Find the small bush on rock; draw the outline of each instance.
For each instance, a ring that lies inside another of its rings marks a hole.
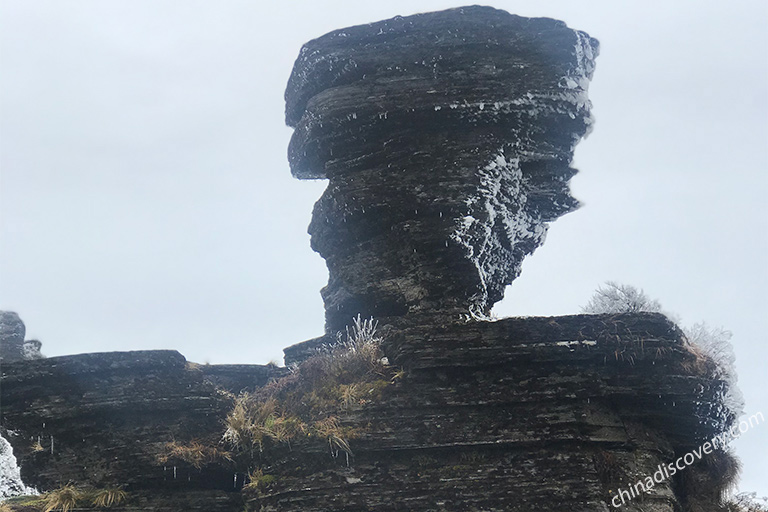
[[[360,435],[357,430],[344,424],[343,417],[351,411],[378,399],[385,388],[403,377],[402,370],[390,366],[381,349],[382,340],[377,334],[374,319],[362,320],[358,317],[346,332],[340,335],[336,343],[320,348],[316,354],[295,367],[290,374],[274,381],[255,393],[244,393],[239,396],[226,419],[226,430],[222,439],[237,451],[263,452],[267,443],[285,444],[290,450],[292,443],[314,439],[325,439],[333,456],[344,453],[348,458],[352,453],[349,441]]]
[[[120,488],[107,488],[103,489],[94,490],[91,497],[91,502],[94,506],[102,508],[108,508],[123,503],[127,497],[127,493]]]
[[[42,497],[43,508],[43,512],[61,511],[66,512],[75,508],[79,502],[85,498],[83,491],[70,484],[64,486],[47,493]]]

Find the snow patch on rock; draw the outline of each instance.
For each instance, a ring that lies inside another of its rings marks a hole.
[[[19,468],[10,443],[0,435],[0,500],[13,496],[34,494],[38,494],[36,490],[27,486],[22,482]]]
[[[466,256],[473,264],[480,278],[481,288],[470,300],[470,315],[475,318],[485,319],[485,311],[489,305],[489,290],[492,283],[507,284],[519,274],[522,258],[513,257],[515,253],[527,254],[544,242],[548,226],[538,215],[527,209],[528,186],[520,167],[520,158],[506,156],[503,149],[494,155],[492,160],[478,171],[480,183],[476,194],[466,200],[468,210],[467,214],[456,219],[456,227],[449,237],[465,249]]]

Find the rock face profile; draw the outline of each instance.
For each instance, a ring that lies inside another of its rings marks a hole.
[[[305,44],[296,62],[286,92],[288,124],[296,128],[288,152],[293,175],[303,179],[328,179],[328,187],[316,205],[310,227],[312,247],[326,259],[330,276],[323,293],[326,310],[325,336],[285,348],[286,369],[272,365],[196,365],[173,350],[76,355],[31,361],[20,358],[2,366],[0,432],[12,446],[24,483],[47,492],[67,483],[89,490],[124,486],[130,497],[116,511],[401,512],[604,512],[618,507],[627,512],[727,512],[720,501],[739,469],[723,443],[675,475],[657,480],[657,472],[733,426],[737,416],[725,406],[729,383],[714,361],[693,348],[676,325],[659,313],[640,313],[513,318],[485,322],[491,307],[519,273],[522,260],[542,243],[549,223],[578,206],[568,189],[574,145],[587,134],[592,124],[587,90],[599,44],[594,39],[555,20],[522,18],[488,7],[465,7],[338,30]],[[3,343],[17,355],[25,334],[17,316],[3,315]],[[340,332],[347,333],[335,346],[318,347]]]
[[[543,243],[548,223],[575,209],[579,203],[569,194],[568,181],[577,171],[570,167],[575,144],[589,132],[592,121],[587,93],[599,42],[557,20],[521,18],[500,10],[475,6],[393,19],[335,31],[305,44],[297,60],[286,91],[286,121],[295,129],[288,153],[293,175],[301,179],[328,178],[328,188],[315,206],[310,228],[312,247],[326,259],[330,277],[323,292],[328,330],[340,329],[358,314],[383,318],[426,312],[452,316],[485,316],[519,272],[523,258]]]

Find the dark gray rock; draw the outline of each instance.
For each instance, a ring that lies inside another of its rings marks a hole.
[[[326,335],[286,348],[286,362],[299,363],[336,339],[335,335],[356,313],[379,318],[382,349],[393,373],[380,373],[380,395],[335,408],[316,397],[358,383],[325,383],[303,396],[290,393],[283,399],[336,416],[354,454],[347,460],[316,434],[203,466],[161,464],[157,457],[167,441],[197,441],[217,447],[236,393],[256,390],[288,371],[272,366],[190,364],[175,350],[97,354],[11,362],[2,366],[0,423],[17,456],[26,482],[45,490],[70,481],[82,486],[127,485],[133,498],[126,511],[251,511],[387,511],[588,512],[611,510],[614,496],[732,425],[735,419],[722,402],[728,386],[711,360],[692,349],[675,325],[661,314],[588,315],[479,321],[519,272],[521,260],[541,243],[548,223],[577,206],[567,190],[573,146],[591,127],[586,89],[598,43],[554,20],[521,18],[491,8],[467,7],[338,30],[305,45],[297,61],[286,92],[288,123],[296,128],[288,155],[296,177],[329,179],[329,187],[316,205],[310,229],[313,247],[326,259],[331,277],[325,291]],[[733,482],[735,463],[731,455],[713,454],[622,507],[627,512],[723,512],[718,496]],[[257,467],[270,482],[241,496],[246,471]],[[7,337],[15,348],[24,341],[23,325],[8,315]],[[290,389],[290,379],[299,379],[306,366],[272,388]]]
[[[13,446],[24,483],[42,490],[49,490],[68,482],[104,487],[123,485],[137,493],[156,488],[183,492],[193,489],[233,490],[234,466],[223,465],[199,470],[190,466],[166,467],[156,460],[166,442],[176,441],[183,443],[196,439],[217,446],[223,432],[223,419],[232,407],[233,393],[255,389],[284,373],[284,369],[258,365],[225,365],[221,367],[188,363],[180,353],[171,350],[98,353],[14,362],[3,365],[0,392],[2,434]]]
[[[330,277],[323,293],[328,331],[340,329],[358,314],[382,319],[411,313],[436,312],[455,319],[463,315],[484,316],[503,295],[504,288],[519,274],[522,260],[543,242],[548,223],[576,208],[578,203],[569,193],[568,181],[576,171],[570,167],[574,146],[589,130],[592,122],[587,91],[598,49],[597,41],[557,20],[521,18],[493,8],[476,6],[389,20],[335,31],[305,44],[295,64],[286,93],[286,120],[295,130],[288,153],[292,171],[298,179],[329,178],[329,186],[315,207],[310,228],[312,247],[326,259]]]
[[[25,325],[16,312],[0,311],[0,361],[5,362],[9,362],[33,359],[39,359],[44,357],[41,352],[42,343],[38,340],[24,340],[26,332]]]
[[[25,325],[16,312],[0,311],[0,359],[3,362],[10,362],[24,359],[24,339],[26,331]]]
[[[351,443],[355,456],[349,469],[343,461],[322,463],[323,454],[287,454],[274,467],[280,478],[270,491],[253,502],[253,510],[272,511],[286,510],[467,511],[582,511],[609,510],[612,496],[719,433],[735,419],[721,407],[724,382],[702,366],[684,340],[681,331],[662,314],[636,314],[517,318],[449,325],[417,324],[390,332],[383,345],[390,361],[405,368],[405,378],[387,389],[382,399],[343,417],[344,424],[365,432]],[[656,485],[652,492],[621,509],[638,512],[673,512],[690,500],[678,481],[667,480]],[[709,475],[710,460],[688,469],[692,478],[710,479],[713,492],[722,491],[729,481],[724,474]],[[288,349],[296,357],[311,351],[299,345]],[[711,499],[702,512],[720,510]]]

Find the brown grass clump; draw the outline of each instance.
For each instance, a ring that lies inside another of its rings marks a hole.
[[[232,458],[231,453],[216,446],[204,444],[198,440],[193,440],[188,443],[184,444],[174,441],[166,443],[157,458],[160,463],[164,464],[174,460],[181,461],[191,465],[197,469],[199,469],[206,465],[214,463],[232,462]]]
[[[299,418],[279,410],[277,402],[274,398],[268,398],[262,401],[248,393],[243,393],[236,399],[234,407],[225,420],[227,428],[222,439],[238,451],[258,449],[263,452],[264,439],[271,439],[279,443],[288,443],[305,432],[306,426]]]
[[[348,427],[344,427],[334,415],[327,418],[314,422],[313,426],[315,431],[319,437],[327,439],[331,453],[336,457],[340,451],[348,455],[352,455],[352,451],[349,444],[348,439],[352,439],[358,436],[356,431]]]
[[[109,508],[124,503],[127,498],[127,493],[120,488],[85,489],[77,487],[71,484],[67,484],[59,488],[40,495],[34,495],[18,496],[10,498],[5,502],[0,504],[0,512],[12,512],[16,510],[36,510],[42,512],[68,512],[74,510],[94,508]]]
[[[686,357],[681,363],[681,368],[687,373],[695,375],[713,375],[716,369],[716,365],[712,360],[699,345],[690,342],[686,340],[683,345],[683,349]]]
[[[91,501],[94,506],[102,508],[108,508],[123,503],[127,497],[127,493],[120,488],[105,488],[101,489],[95,490],[91,496]]]
[[[243,488],[244,491],[249,492],[261,493],[272,485],[277,480],[274,475],[264,474],[262,469],[258,468],[248,473],[248,483]]]
[[[75,508],[78,503],[85,498],[84,492],[70,484],[66,485],[47,493],[41,498],[43,512],[47,512],[58,511],[67,512]]]
[[[326,440],[334,457],[343,452],[349,457],[352,453],[349,441],[359,435],[353,428],[343,425],[343,416],[355,409],[377,400],[386,388],[403,378],[405,372],[389,365],[381,349],[381,339],[376,333],[376,321],[362,320],[358,317],[350,328],[332,345],[325,347],[293,369],[292,373],[272,382],[254,394],[240,394],[225,421],[226,427],[223,440],[238,451],[264,451],[266,443],[286,444],[290,450],[292,443],[317,438]]]

